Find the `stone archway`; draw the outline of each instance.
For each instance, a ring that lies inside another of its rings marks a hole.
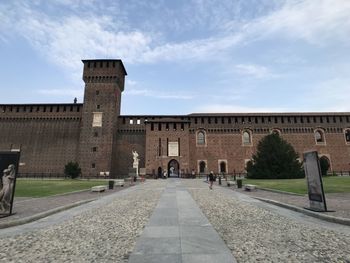
[[[206,171],[206,162],[204,161],[200,161],[199,164],[199,172],[200,174],[204,174]]]
[[[227,173],[226,164],[227,163],[223,161],[221,162],[220,163],[220,173],[224,174]]]
[[[162,172],[163,174],[162,169],[161,167],[158,167],[158,171],[157,172],[158,178],[162,178],[163,177]]]
[[[173,159],[169,161],[168,166],[168,177],[179,177],[180,175],[180,166],[178,161],[174,159]]]

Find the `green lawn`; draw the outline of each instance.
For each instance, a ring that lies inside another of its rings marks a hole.
[[[16,181],[15,197],[42,197],[65,193],[87,189],[91,188],[92,186],[99,185],[104,185],[108,184],[108,181],[100,180],[74,180],[70,179],[60,180],[44,180],[20,179]]]
[[[279,190],[289,192],[301,194],[307,194],[307,185],[306,178],[301,179],[244,179],[242,184],[253,184],[261,187]],[[350,177],[323,177],[323,184],[325,193],[350,193]]]

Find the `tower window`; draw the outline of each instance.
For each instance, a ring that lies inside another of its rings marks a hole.
[[[250,132],[246,131],[244,131],[242,136],[243,142],[244,145],[248,145],[251,144],[251,136]]]
[[[199,131],[197,134],[197,145],[205,145],[205,132],[203,131]]]
[[[96,95],[99,95],[100,93],[100,91],[98,90],[96,90]]]
[[[95,163],[92,163],[91,166],[91,168],[95,168]]]
[[[99,109],[100,109],[100,105],[97,105],[96,108]]]
[[[94,152],[98,151],[97,150],[97,147],[93,147],[92,150]]]
[[[323,144],[325,141],[324,132],[321,130],[316,130],[314,134],[315,136],[316,144]]]
[[[350,143],[350,129],[346,129],[348,130],[345,130],[345,137],[346,143]]]
[[[132,125],[134,123],[132,118],[131,120],[130,118],[129,123],[130,124]]]

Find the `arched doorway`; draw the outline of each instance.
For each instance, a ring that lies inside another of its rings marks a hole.
[[[321,172],[322,176],[326,176],[330,168],[330,161],[326,156],[322,156],[319,161],[320,163]]]
[[[162,178],[162,168],[160,167],[158,167],[158,173],[157,171],[158,178]]]
[[[179,165],[178,161],[174,159],[173,158],[170,162],[169,160],[168,167],[168,177],[179,177],[180,166]]]
[[[200,161],[199,166],[199,172],[200,174],[204,174],[206,169],[206,163],[204,161]]]
[[[226,162],[222,161],[221,163],[220,161],[220,173],[225,174],[226,172]]]

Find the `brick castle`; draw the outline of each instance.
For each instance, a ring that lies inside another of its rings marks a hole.
[[[141,168],[145,168],[148,175],[160,174],[165,170],[177,174],[205,173],[209,171],[231,173],[244,171],[246,162],[250,159],[262,137],[272,132],[277,132],[295,148],[302,158],[302,153],[307,150],[317,150],[320,156],[329,162],[331,171],[350,171],[350,112],[308,113],[254,113],[167,115],[142,115],[138,116],[120,115],[121,95],[124,89],[124,81],[127,73],[121,60],[83,60],[84,67],[83,76],[85,91],[83,104],[78,103],[68,104],[0,104],[0,150],[21,150],[21,173],[63,174],[64,166],[70,161],[76,161],[81,165],[83,177],[108,174],[112,177],[122,177],[128,175],[133,162],[132,151],[136,150],[139,154]]]

